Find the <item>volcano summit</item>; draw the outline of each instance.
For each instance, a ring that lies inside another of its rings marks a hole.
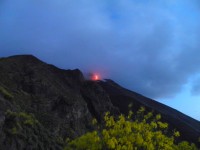
[[[163,120],[170,124],[170,128],[175,128],[181,133],[182,139],[198,144],[197,140],[200,135],[200,122],[174,109],[122,87],[113,81],[109,79],[103,81],[99,80],[99,77],[94,77],[96,81],[90,80],[86,80],[80,70],[64,70],[45,63],[31,55],[18,55],[5,58],[0,58],[0,141],[1,149],[6,150],[29,149],[62,149],[62,139],[71,138],[75,138],[93,129],[91,122],[94,117],[100,124],[104,115],[108,110],[112,115],[127,114],[129,104],[133,103],[133,111],[137,110],[140,106],[145,106],[149,111],[153,111],[162,115]]]

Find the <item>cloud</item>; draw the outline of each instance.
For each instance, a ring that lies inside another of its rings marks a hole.
[[[197,79],[193,80],[193,85],[191,91],[192,95],[197,96],[199,96],[200,94],[200,78],[195,78]]]
[[[199,12],[198,8],[194,7],[195,4],[188,0],[182,1],[180,0],[175,3],[172,1],[162,2],[164,1],[153,1],[123,0],[114,1],[100,0],[95,1],[91,0],[86,1],[82,0],[44,0],[40,1],[12,0],[9,1],[3,0],[0,3],[0,49],[2,57],[15,54],[31,53],[45,61],[66,69],[71,68],[79,68],[84,72],[96,71],[102,73],[104,78],[112,78],[121,84],[126,87],[153,98],[173,96],[179,92],[184,84],[195,74],[199,73],[198,50],[200,46],[197,41],[199,18]]]

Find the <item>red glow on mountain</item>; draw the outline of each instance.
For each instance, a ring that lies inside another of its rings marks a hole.
[[[100,75],[98,74],[92,74],[91,79],[92,80],[96,81],[99,80],[100,80]]]

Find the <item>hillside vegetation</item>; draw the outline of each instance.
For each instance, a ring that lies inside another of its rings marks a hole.
[[[129,115],[127,116],[122,115],[122,114],[117,117],[112,116],[108,111],[104,117],[104,122],[103,126],[99,125],[96,126],[96,130],[87,133],[78,138],[71,141],[69,140],[64,150],[74,150],[72,149],[83,150],[87,149],[94,150],[99,150],[103,149],[114,150],[198,150],[195,144],[184,141],[179,141],[179,137],[181,136],[179,132],[175,130],[170,131],[168,128],[168,124],[160,121],[162,115],[158,114],[154,116],[152,112],[145,112],[145,108],[141,107],[135,114],[131,111],[129,111]],[[97,123],[96,119],[94,119],[93,124]]]

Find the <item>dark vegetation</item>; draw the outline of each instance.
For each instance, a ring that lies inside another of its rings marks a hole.
[[[20,150],[25,148],[26,149],[39,149],[43,150],[48,149],[62,149],[62,146],[59,146],[59,142],[57,141],[58,137],[54,137],[48,130],[43,127],[33,114],[28,114],[24,112],[13,112],[8,110],[5,114],[5,123],[3,127],[4,134],[1,138],[3,139],[2,143],[1,148],[6,150],[9,149],[18,149]]]
[[[156,114],[160,113],[162,117],[161,122],[167,122],[169,130],[177,129],[180,133],[180,137],[176,139],[176,142],[180,142],[184,140],[195,143],[198,147],[198,138],[200,135],[200,124],[199,122],[173,109],[121,87],[112,81],[111,80],[94,82],[85,80],[82,74],[79,70],[65,70],[59,69],[52,65],[47,64],[30,55],[26,55],[22,56],[14,56],[0,59],[0,145],[0,149],[5,150],[38,149],[37,150],[48,149],[57,150],[62,149],[67,146],[71,142],[77,138],[86,135],[90,136],[94,134],[100,136],[103,129],[109,129],[105,124],[105,113],[109,111],[108,122],[112,116],[116,119],[114,123],[118,122],[117,118],[121,113],[125,116],[129,115],[129,111],[128,104],[133,103],[131,111],[136,112],[141,106],[145,106],[146,110],[145,112],[152,112]],[[98,125],[102,127],[98,130],[92,123],[93,118],[97,119]],[[66,139],[70,139],[71,140],[66,143]],[[104,147],[106,145],[98,145]]]
[[[9,100],[13,99],[13,95],[10,93],[4,88],[0,86],[0,93],[4,98]]]

